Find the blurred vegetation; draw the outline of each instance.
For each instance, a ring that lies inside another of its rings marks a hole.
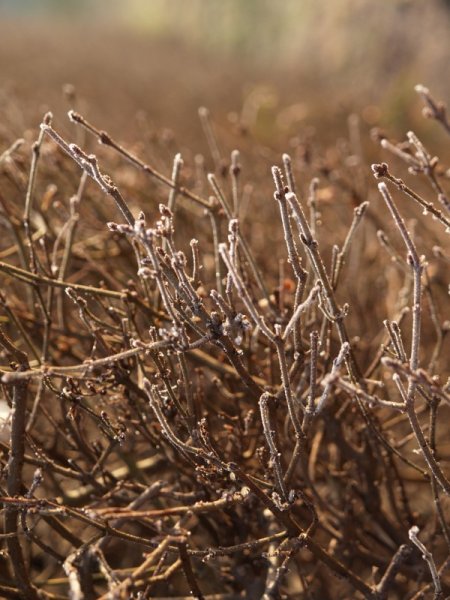
[[[92,104],[101,105],[106,125],[124,131],[122,119],[129,119],[142,109],[147,111],[153,122],[171,126],[183,136],[187,136],[191,127],[185,118],[194,118],[197,107],[206,104],[222,122],[232,112],[256,113],[255,130],[267,140],[279,126],[275,121],[281,110],[287,130],[307,123],[321,128],[333,138],[335,126],[345,130],[346,116],[357,111],[370,128],[375,125],[392,128],[400,135],[414,117],[411,89],[418,82],[428,86],[440,97],[450,98],[450,81],[444,76],[450,60],[450,12],[444,0],[393,0],[381,3],[368,0],[288,0],[278,3],[268,0],[128,0],[60,1],[0,0],[0,63],[4,85],[18,88],[22,97],[30,93],[57,112],[60,105],[60,90],[66,82],[74,83],[78,92]],[[119,82],[111,98],[110,85]]]

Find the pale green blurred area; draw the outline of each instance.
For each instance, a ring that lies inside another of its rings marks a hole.
[[[450,88],[450,3],[440,0],[179,0],[130,0],[126,2],[112,2],[113,11],[127,26],[154,36],[177,38],[213,53],[224,55],[236,61],[236,70],[243,65],[265,70],[268,79],[287,70],[287,75],[304,74],[307,84],[315,81],[322,88],[331,90],[339,85],[339,96],[348,85],[348,91],[376,96],[397,87],[408,86],[418,78],[435,87],[437,93],[446,94]]]
[[[296,59],[311,61],[311,66],[321,65],[325,70],[344,70],[364,59],[376,64],[387,54],[394,62],[412,59],[423,65],[431,56],[442,65],[449,58],[450,44],[450,2],[443,0],[192,0],[0,0],[0,14],[27,17],[31,19],[64,17],[91,20],[99,24],[117,22],[133,31],[144,32],[153,37],[173,37],[206,49],[223,52],[257,62],[265,60],[282,65]],[[365,67],[372,70],[369,63]]]
[[[450,4],[441,0],[224,0],[129,0],[125,2],[109,2],[113,12],[129,26],[156,36],[171,36],[184,39],[188,43],[226,53],[234,57],[259,63],[266,61],[273,69],[297,62],[310,69],[318,69],[317,76],[330,71],[337,73],[356,67],[352,77],[382,68],[391,71],[397,66],[405,66],[410,62],[420,68],[435,62],[435,70],[443,74],[441,67],[448,67],[450,54]]]
[[[184,82],[178,94],[169,95],[171,105],[192,93],[193,101],[212,105],[221,98],[231,111],[263,85],[266,92],[266,102],[284,106],[296,104],[306,117],[317,109],[333,113],[373,106],[383,112],[385,123],[395,123],[400,130],[409,120],[408,109],[414,96],[413,88],[416,83],[426,84],[440,97],[450,100],[450,3],[443,0],[70,0],[0,0],[0,13],[3,23],[26,22],[37,30],[45,22],[50,28],[85,27],[82,42],[88,44],[97,36],[102,48],[97,53],[96,69],[101,63],[101,54],[105,53],[105,76],[111,71],[112,48],[129,57],[130,69],[137,72],[137,84],[146,81],[141,70],[147,68],[149,79],[166,62],[165,72],[174,89],[192,73],[191,86]],[[121,37],[114,42],[114,35],[102,35],[103,30],[120,32]],[[75,80],[69,65],[66,76]],[[14,38],[10,58],[14,61]],[[19,27],[16,42],[21,44]],[[219,95],[217,88],[220,84],[224,87]]]

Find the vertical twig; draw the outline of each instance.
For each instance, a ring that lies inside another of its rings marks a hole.
[[[8,462],[7,487],[8,495],[13,498],[21,493],[24,484],[22,476],[24,460],[25,444],[26,410],[28,386],[28,379],[23,379],[10,384],[13,389],[11,419],[10,442],[10,450]],[[7,546],[12,568],[19,588],[24,597],[31,600],[38,600],[38,594],[31,582],[28,569],[19,539],[18,521],[20,512],[15,506],[5,506],[4,529],[7,536]],[[5,333],[0,328],[0,344],[8,355],[10,361],[14,363],[18,371],[29,371],[28,359],[25,353],[18,349]]]
[[[443,600],[443,593],[440,579],[432,554],[427,549],[423,543],[418,539],[419,528],[416,525],[410,528],[408,533],[411,541],[420,551],[422,553],[422,557],[427,563],[432,577],[433,583],[435,589],[434,600]]]

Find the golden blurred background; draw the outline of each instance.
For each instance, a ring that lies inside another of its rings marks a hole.
[[[335,137],[334,127],[344,130],[347,113],[357,111],[370,126],[380,124],[402,132],[411,125],[417,105],[413,87],[417,82],[429,86],[438,97],[450,98],[448,70],[450,62],[450,5],[443,0],[283,0],[126,0],[0,0],[0,36],[1,108],[17,112],[17,133],[25,126],[34,126],[49,107],[59,116],[67,108],[61,91],[64,84],[72,83],[89,114],[122,138],[134,138],[142,113],[154,127],[170,127],[189,145],[198,136],[197,107],[206,104],[223,123],[239,115],[248,120],[263,138],[271,138],[275,121],[288,129],[303,123],[318,126]]]

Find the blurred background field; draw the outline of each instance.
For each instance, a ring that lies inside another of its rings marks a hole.
[[[171,127],[186,144],[192,144],[200,132],[196,114],[199,105],[207,105],[222,124],[241,115],[250,120],[255,133],[266,139],[283,128],[290,133],[300,126],[309,125],[321,127],[321,135],[333,139],[345,130],[348,112],[358,111],[369,127],[380,124],[401,133],[418,117],[416,99],[411,89],[418,81],[430,87],[438,97],[450,98],[448,71],[450,60],[450,6],[443,0],[394,0],[375,2],[368,0],[286,0],[278,3],[272,0],[104,0],[84,1],[58,0],[0,0],[0,65],[3,108],[9,99],[8,110],[17,112],[17,130],[36,124],[49,107],[59,116],[67,107],[60,91],[65,83],[74,84],[91,117],[101,119],[101,125],[132,140],[139,123],[135,116],[140,110],[154,127]]]

